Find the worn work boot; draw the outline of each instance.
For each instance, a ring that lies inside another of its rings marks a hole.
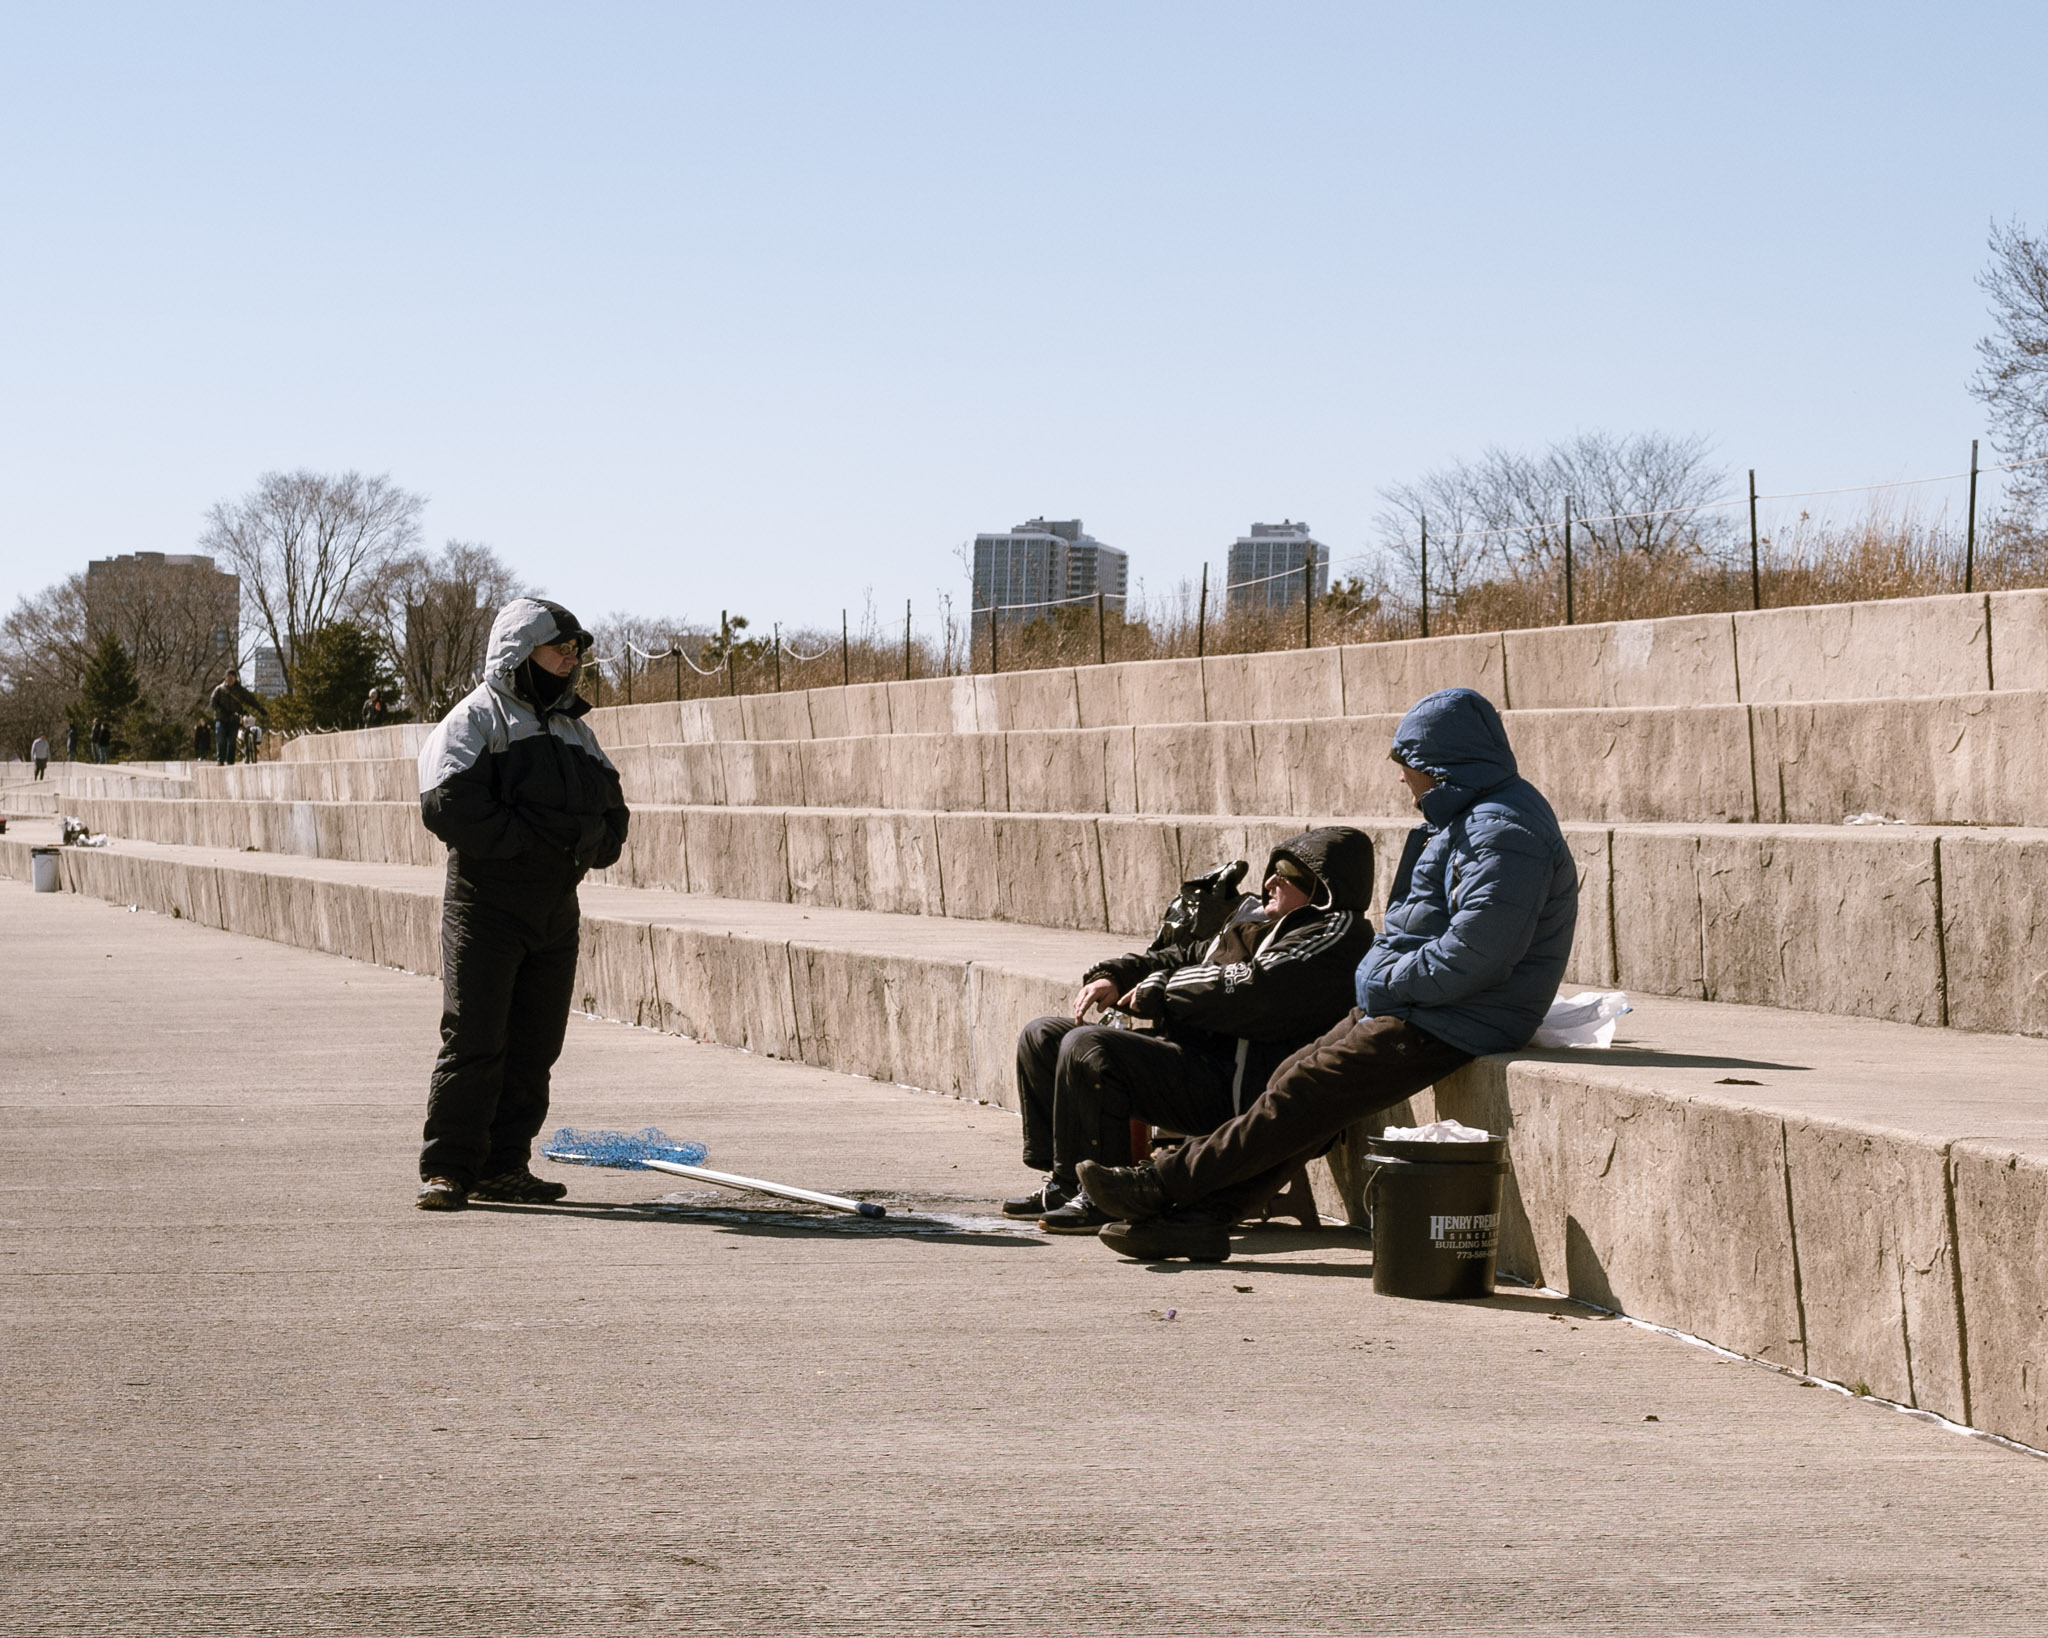
[[[1171,1207],[1155,1168],[1148,1163],[1130,1167],[1111,1167],[1089,1160],[1082,1160],[1077,1169],[1081,1190],[1111,1219],[1136,1222],[1161,1215]]]
[[[1039,1218],[1038,1227],[1047,1233],[1064,1234],[1093,1234],[1114,1219],[1095,1204],[1084,1190],[1056,1209],[1047,1212]]]
[[[1005,1200],[1000,1208],[1004,1216],[1015,1218],[1037,1218],[1063,1207],[1072,1197],[1074,1191],[1061,1187],[1049,1173],[1042,1186],[1026,1195]]]
[[[469,1192],[472,1199],[501,1203],[544,1204],[561,1200],[569,1192],[565,1184],[538,1178],[527,1168],[522,1166],[481,1180],[472,1186]]]
[[[1176,1209],[1144,1221],[1110,1223],[1100,1231],[1101,1242],[1119,1255],[1139,1261],[1159,1261],[1180,1258],[1203,1263],[1220,1263],[1230,1256],[1230,1222],[1198,1207]]]
[[[469,1193],[462,1185],[448,1178],[436,1176],[424,1180],[416,1197],[415,1205],[418,1209],[430,1211],[460,1211],[468,1206]]]

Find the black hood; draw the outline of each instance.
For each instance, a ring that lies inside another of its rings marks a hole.
[[[1316,907],[1364,912],[1369,908],[1373,887],[1374,857],[1372,841],[1363,831],[1345,825],[1308,830],[1284,841],[1271,852],[1264,875],[1271,876],[1273,863],[1284,855],[1315,877],[1320,889],[1311,899]]]

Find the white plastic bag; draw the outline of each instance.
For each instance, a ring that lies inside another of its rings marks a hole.
[[[1583,991],[1569,998],[1560,994],[1547,1011],[1544,1021],[1532,1038],[1531,1045],[1541,1048],[1610,1048],[1619,1018],[1633,1010],[1624,992]]]
[[[1453,1119],[1445,1118],[1420,1127],[1410,1128],[1388,1127],[1380,1135],[1382,1139],[1413,1142],[1474,1142],[1491,1141],[1493,1135],[1488,1132],[1470,1127]]]

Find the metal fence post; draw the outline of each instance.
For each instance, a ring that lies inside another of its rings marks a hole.
[[[1429,635],[1429,589],[1426,512],[1420,514],[1420,635],[1426,639]]]
[[[675,697],[679,703],[682,699],[683,680],[682,675],[683,660],[679,635],[671,634],[671,655],[673,663],[675,686]]]
[[[1753,611],[1760,608],[1760,556],[1757,517],[1757,495],[1754,469],[1750,469],[1748,476],[1748,494],[1750,537],[1750,562]]]
[[[1978,440],[1972,439],[1967,513],[1964,591],[1968,592],[1973,590],[1977,490],[1978,482]]]
[[[1098,634],[1098,664],[1106,663],[1106,625],[1104,592],[1099,587],[1096,595]]]
[[[731,631],[728,611],[721,610],[721,635],[723,650],[723,661],[728,679],[728,696],[736,694],[735,666],[732,652]]]
[[[774,654],[774,687],[776,692],[782,692],[781,660],[782,652],[779,634],[779,621],[773,626]]]
[[[1197,659],[1203,657],[1205,649],[1206,612],[1208,581],[1208,566],[1205,560],[1202,568],[1201,587],[1198,608],[1197,647]]]
[[[842,686],[850,685],[850,653],[848,631],[848,613],[843,607],[842,612]]]
[[[997,607],[992,604],[989,609],[989,629],[991,656],[991,675],[999,673]]]
[[[1575,623],[1572,538],[1572,498],[1568,495],[1565,500],[1563,541],[1564,557],[1565,624],[1570,625]]]

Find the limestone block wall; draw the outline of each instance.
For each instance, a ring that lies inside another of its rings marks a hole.
[[[1581,876],[1581,915],[1567,982],[1972,1030],[2048,1035],[2048,831],[1892,827],[1566,824]],[[639,808],[624,857],[596,880],[713,896],[1149,936],[1181,879],[1242,857],[1259,869],[1279,840],[1313,823],[1355,822],[1375,840],[1379,914],[1410,822],[1389,818],[1041,814],[708,806]],[[77,803],[88,826],[116,837],[380,863],[437,865],[445,855],[408,803],[140,802]]]
[[[1398,715],[1378,715],[814,738],[629,742],[609,747],[633,803],[1014,812],[1405,816],[1409,802],[1385,756]],[[2000,690],[1935,696],[1743,705],[1514,710],[1504,716],[1521,767],[1563,818],[1577,821],[1831,823],[1865,811],[1908,823],[2048,825],[2048,690]],[[195,770],[191,790],[198,796],[268,800],[403,801],[416,796],[415,765],[408,759],[340,759]]]
[[[1029,730],[1398,713],[1435,687],[1472,686],[1508,710],[1768,703],[2048,689],[2048,591],[2020,591],[1815,606],[1233,656],[1126,663],[603,708],[592,719],[606,745]],[[291,762],[415,756],[429,728],[416,724],[354,733],[303,736],[282,746]]]

